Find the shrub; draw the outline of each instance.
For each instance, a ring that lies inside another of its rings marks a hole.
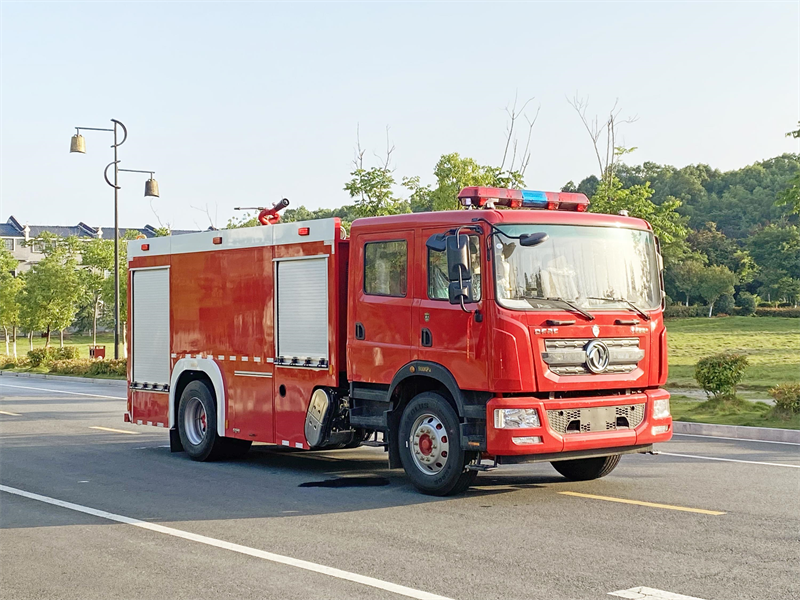
[[[800,414],[800,383],[782,383],[768,390],[771,397],[775,399],[776,407],[782,410],[795,414]]]
[[[722,294],[717,301],[714,306],[715,312],[718,314],[724,314],[728,315],[732,313],[733,308],[735,307],[735,303],[734,299],[731,295],[727,294]]]
[[[779,317],[800,318],[800,309],[786,308],[757,308],[754,315],[761,317]]]
[[[0,369],[25,368],[30,366],[30,360],[26,357],[21,357],[15,358],[11,356],[4,356],[0,358]]]
[[[55,348],[53,356],[55,360],[64,360],[79,359],[79,348],[76,346],[63,346],[65,347]]]
[[[32,350],[27,353],[32,367],[49,366],[56,360],[69,360],[78,358],[79,354],[78,346],[65,346],[60,348],[52,347],[43,347]]]
[[[706,393],[717,398],[731,398],[735,396],[736,388],[743,378],[748,362],[746,356],[736,354],[722,353],[703,358],[697,363],[695,371],[695,378]]]
[[[736,305],[741,308],[743,315],[751,315],[755,313],[756,309],[756,298],[753,294],[743,291],[738,294],[736,301]]]
[[[59,374],[70,375],[77,375],[82,376],[87,374],[93,363],[92,359],[84,359],[74,358],[76,359],[55,360],[50,366],[50,372]]]
[[[699,317],[703,317],[707,315],[707,308],[700,306],[688,306],[677,304],[666,306],[664,314],[665,318],[676,318]]]
[[[108,360],[99,360],[93,361],[87,373],[90,376],[102,375],[123,376],[123,377],[127,375],[127,359],[110,359]]]

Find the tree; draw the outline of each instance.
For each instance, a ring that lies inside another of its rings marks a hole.
[[[615,172],[619,157],[633,151],[637,148],[626,148],[622,146],[617,146],[617,138],[619,125],[635,122],[636,116],[623,119],[619,117],[621,110],[618,106],[618,99],[610,110],[607,117],[601,122],[597,116],[591,119],[587,116],[588,98],[580,98],[577,94],[571,99],[566,99],[576,112],[590,137],[598,164],[600,181],[609,186],[615,177]]]
[[[712,316],[714,304],[719,297],[724,294],[733,294],[736,281],[736,275],[726,267],[721,265],[712,265],[704,268],[702,272],[698,283],[697,290],[700,296],[707,301],[709,308],[708,317]]]
[[[77,310],[80,291],[80,283],[78,278],[76,253],[78,242],[76,238],[62,238],[53,234],[46,233],[33,240],[42,246],[45,257],[38,263],[33,266],[27,277],[25,298],[30,314],[30,321],[46,331],[46,346],[50,346],[50,338],[53,330],[59,330],[61,334],[61,346],[63,346],[63,330],[71,325]]]
[[[14,275],[18,262],[11,253],[4,246],[0,246],[0,324],[4,331],[6,356],[10,354],[9,335],[9,329],[12,329],[13,343],[13,354],[16,358],[16,334],[20,321],[20,311],[19,298],[23,283],[23,279]]]
[[[462,157],[457,153],[449,153],[441,156],[434,169],[435,187],[421,185],[419,176],[403,178],[403,186],[411,191],[410,204],[412,212],[456,210],[460,207],[458,197],[459,192],[465,187],[475,186],[521,188],[524,184],[524,173],[519,170],[505,170],[501,167],[494,167],[480,164],[472,158]]]
[[[97,326],[101,308],[103,304],[103,291],[109,272],[113,270],[114,256],[114,247],[113,240],[101,239],[94,239],[84,243],[82,250],[82,258],[81,263],[84,268],[79,271],[82,295],[87,307],[91,310],[92,326],[92,345],[96,347]]]
[[[792,214],[800,214],[800,170],[786,184],[787,188],[780,192],[775,204],[778,206],[786,206]],[[798,129],[787,133],[785,137],[792,137],[796,139],[800,138],[800,127]]]
[[[673,283],[677,290],[685,294],[686,298],[686,306],[689,306],[690,295],[699,295],[699,285],[705,266],[700,260],[688,260],[676,265],[671,270]]]
[[[354,169],[350,174],[352,179],[346,183],[344,188],[355,201],[355,205],[359,216],[381,216],[409,212],[408,203],[395,197],[393,193],[393,188],[396,184],[391,165],[391,157],[395,147],[389,142],[387,127],[387,146],[385,158],[377,167],[365,168],[364,163],[364,152],[358,138],[356,153],[353,161]]]
[[[796,225],[780,224],[772,224],[757,231],[749,240],[748,245],[749,251],[759,268],[759,272],[756,279],[760,285],[759,294],[769,301],[783,297],[789,300],[794,288],[793,280],[800,280],[800,231]]]
[[[693,231],[689,233],[687,240],[692,248],[707,257],[709,264],[726,266],[737,275],[738,283],[748,283],[752,280],[756,270],[755,262],[747,250],[743,250],[735,240],[733,240],[717,229],[715,223],[711,222],[705,224],[704,228],[698,231]]]
[[[123,356],[127,358],[127,331],[126,326],[128,318],[127,290],[128,280],[128,270],[127,249],[128,245],[126,242],[137,238],[137,232],[133,230],[128,230],[122,237],[120,242],[119,263],[119,282],[120,326],[122,338],[123,352]],[[110,307],[114,306],[115,298],[114,279],[113,274],[103,280],[101,296],[103,304]],[[114,316],[113,311],[108,311],[108,324],[113,325],[114,321]],[[111,262],[113,270],[113,253]]]

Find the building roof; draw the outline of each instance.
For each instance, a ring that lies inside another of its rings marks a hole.
[[[108,232],[112,234],[109,239],[113,239],[113,227],[93,227],[82,222],[74,226],[54,225],[22,225],[14,216],[10,216],[6,223],[0,223],[0,237],[25,237],[25,226],[29,229],[28,234],[30,238],[35,238],[46,232],[55,234],[64,237],[74,236],[88,239],[102,237],[109,240]],[[122,236],[129,231],[134,231],[148,238],[157,237],[157,229],[148,223],[142,228],[120,228],[120,235]],[[171,230],[171,235],[177,235],[196,232],[196,230]]]

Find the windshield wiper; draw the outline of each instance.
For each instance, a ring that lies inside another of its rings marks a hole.
[[[624,303],[640,315],[643,319],[647,321],[651,320],[651,316],[638,306],[632,302],[626,299],[620,298],[596,297],[587,297],[587,299],[608,301],[609,302],[617,302]]]
[[[528,300],[541,300],[553,302],[559,302],[565,305],[575,312],[580,314],[590,321],[596,319],[593,315],[582,309],[576,305],[574,303],[559,297],[530,296],[522,296],[523,299]]]

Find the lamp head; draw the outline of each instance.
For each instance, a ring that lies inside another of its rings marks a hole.
[[[158,182],[152,177],[145,182],[145,197],[159,197],[159,191]]]
[[[80,133],[77,133],[71,137],[70,153],[85,153],[85,139]]]

